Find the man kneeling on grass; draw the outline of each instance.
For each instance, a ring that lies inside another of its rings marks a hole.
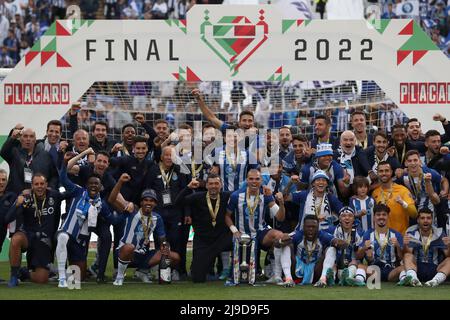
[[[147,189],[142,192],[140,205],[142,206],[138,211],[134,210],[131,214],[127,215],[124,233],[117,250],[119,250],[118,271],[117,277],[113,284],[117,286],[123,285],[125,272],[128,266],[146,269],[158,265],[162,255],[166,255],[170,257],[172,267],[177,265],[180,260],[180,256],[175,252],[171,252],[169,247],[163,245],[166,240],[163,221],[160,215],[152,211],[157,206],[157,195],[153,190]],[[116,203],[119,192],[123,184],[131,179],[128,174],[122,174],[118,182],[111,193],[109,199],[110,202]],[[158,237],[161,244],[160,250],[150,250],[150,238],[153,232]],[[126,208],[130,207],[127,204]]]
[[[418,224],[410,227],[407,232],[404,238],[404,256],[403,258],[405,270],[401,272],[399,285],[408,286],[422,286],[421,280],[427,287],[435,287],[444,282],[450,273],[450,240],[442,229],[433,226],[433,211],[425,207],[419,210],[417,220]]]

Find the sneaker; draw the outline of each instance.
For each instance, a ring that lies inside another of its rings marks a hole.
[[[65,279],[59,279],[58,288],[68,288],[67,280]]]
[[[425,286],[430,287],[437,287],[439,285],[438,281],[437,281],[433,279],[428,281],[425,284]]]
[[[25,281],[29,279],[30,279],[30,273],[28,269],[29,268],[23,267],[19,269],[18,273],[18,277],[21,282]]]
[[[410,275],[406,276],[396,284],[399,286],[412,286],[412,280],[413,280],[412,276],[408,276]]]
[[[328,269],[326,273],[326,280],[327,286],[334,286],[335,284],[335,278],[333,269],[329,268]]]
[[[11,276],[11,277],[8,283],[8,287],[10,288],[17,287],[19,285],[19,281],[18,277],[14,276]]]
[[[339,282],[339,286],[346,286],[347,284],[347,279],[349,279],[349,272],[348,268],[346,268],[342,271]]]
[[[239,284],[234,283],[233,280],[227,280],[224,285],[228,287],[236,286]]]
[[[290,287],[294,287],[295,285],[295,283],[292,278],[286,278],[284,282],[280,283],[278,283],[276,284],[282,286],[286,288]]]
[[[113,283],[114,286],[122,286],[124,281],[124,279],[122,278],[116,278],[114,282]]]
[[[178,271],[176,270],[172,270],[171,276],[171,280],[174,281],[180,281],[180,275]]]
[[[273,276],[269,278],[269,279],[265,281],[265,283],[270,284],[283,284],[283,280],[282,279],[280,276],[277,276],[273,275]]]
[[[152,283],[152,282],[149,276],[148,272],[143,271],[139,270],[136,270],[134,274],[134,278],[139,279],[144,283]]]
[[[422,287],[422,284],[418,278],[413,278],[411,281],[411,286],[416,287]]]
[[[91,277],[97,278],[98,276],[98,266],[95,264],[91,265],[88,269],[88,271]]]
[[[314,285],[314,287],[319,288],[323,288],[327,287],[327,283],[321,280],[318,280]]]
[[[219,280],[226,280],[228,278],[229,270],[228,268],[224,269],[223,269],[219,277]]]

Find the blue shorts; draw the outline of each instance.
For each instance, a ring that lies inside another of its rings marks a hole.
[[[129,266],[129,267],[133,268],[144,269],[148,269],[149,267],[149,262],[156,252],[156,250],[147,250],[144,252],[134,252],[132,261]]]
[[[273,230],[270,228],[266,228],[262,230],[258,230],[256,236],[256,241],[257,247],[265,251],[267,251],[269,250],[271,246],[268,247],[263,245],[263,240],[267,233],[271,230]]]
[[[417,265],[417,273],[418,277],[421,282],[425,282],[431,280],[436,275],[437,271],[437,265],[436,265],[432,263],[428,263],[418,262]]]
[[[81,262],[87,262],[88,246],[78,242],[70,235],[67,245],[68,260],[70,263]]]
[[[396,268],[392,266],[393,265],[382,263],[384,262],[378,261],[373,264],[376,265],[380,268],[381,274],[381,281],[388,281],[388,277],[391,271],[392,271]]]

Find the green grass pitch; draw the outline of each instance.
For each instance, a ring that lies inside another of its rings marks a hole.
[[[143,284],[132,278],[133,270],[127,270],[127,279],[122,287],[114,287],[111,282],[112,266],[112,261],[109,262],[107,273],[109,280],[108,284],[99,285],[93,280],[89,280],[81,284],[81,290],[58,289],[56,281],[45,285],[38,285],[27,282],[21,284],[16,288],[8,288],[6,282],[0,283],[0,300],[11,299],[46,300],[50,299],[73,300],[81,299],[86,300],[138,300],[142,299],[157,300],[233,300],[237,302],[241,300],[307,300],[316,299],[375,300],[381,300],[450,299],[450,281],[436,288],[414,288],[398,287],[394,284],[382,282],[380,290],[370,290],[366,288],[333,287],[329,288],[315,288],[311,286],[297,286],[293,288],[284,288],[273,285],[251,287],[244,285],[237,287],[225,287],[223,281],[210,282],[203,284],[194,284],[190,281],[178,282],[162,286],[155,282],[151,284]],[[0,262],[0,278],[9,279],[9,262]],[[93,257],[93,253],[89,253],[90,261]]]

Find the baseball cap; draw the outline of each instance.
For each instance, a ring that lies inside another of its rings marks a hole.
[[[157,197],[155,191],[152,189],[147,189],[143,191],[141,195],[141,200],[145,198],[151,198],[155,200],[156,201],[157,201]]]
[[[322,143],[317,145],[317,150],[315,155],[316,157],[320,157],[329,155],[333,155],[333,153],[332,144],[324,143]]]
[[[321,170],[318,170],[314,173],[311,183],[315,181],[316,179],[323,178],[327,180],[328,182],[329,180],[329,178],[325,171]]]

